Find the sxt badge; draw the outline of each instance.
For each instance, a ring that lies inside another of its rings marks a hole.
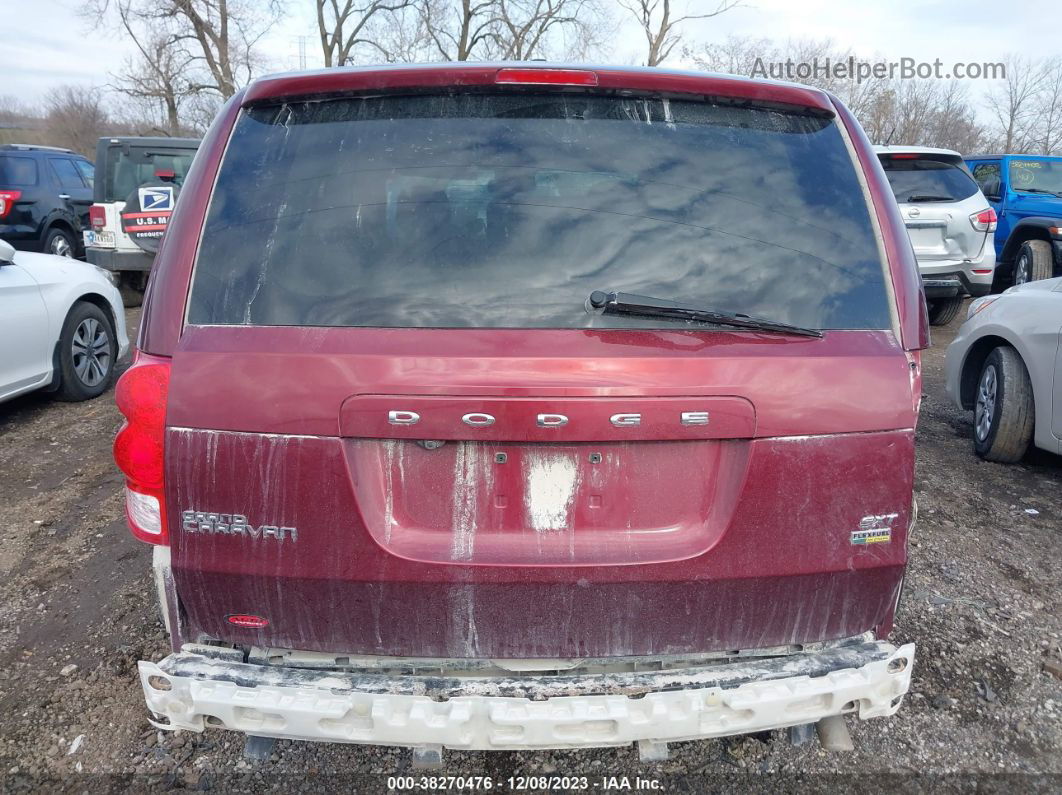
[[[861,518],[859,525],[859,530],[851,532],[850,543],[854,545],[864,545],[878,543],[886,543],[891,541],[892,524],[899,516],[898,512],[880,515],[871,515]]]

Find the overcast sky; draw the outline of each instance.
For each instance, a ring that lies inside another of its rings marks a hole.
[[[955,61],[995,61],[1010,51],[1032,56],[1058,55],[1060,37],[1054,21],[1058,18],[1058,2],[1030,0],[1002,5],[996,0],[824,0],[748,0],[745,7],[734,9],[719,17],[689,24],[686,35],[688,41],[720,41],[728,35],[775,38],[832,38],[840,47],[850,47],[863,56],[892,60],[907,57],[928,61],[939,58],[948,66]],[[34,105],[48,89],[61,84],[105,84],[110,73],[119,70],[130,47],[111,31],[93,31],[75,12],[84,4],[76,0],[0,0],[3,36],[4,63],[0,75],[0,96],[9,95]],[[265,38],[265,48],[277,71],[299,68],[299,36],[306,36],[307,66],[321,65],[314,32],[313,0],[287,0],[288,17]],[[639,31],[626,24],[617,35],[615,51],[605,60],[632,64],[645,56]],[[713,8],[717,0],[687,0],[690,9]],[[977,81],[970,87],[979,94],[989,83]]]

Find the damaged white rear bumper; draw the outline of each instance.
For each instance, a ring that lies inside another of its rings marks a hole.
[[[863,719],[894,714],[910,685],[915,645],[896,648],[884,642],[866,642],[843,649],[666,671],[595,674],[581,676],[435,677],[325,671],[251,664],[183,651],[156,663],[138,663],[147,703],[160,728],[199,731],[213,725],[264,737],[406,746],[432,745],[465,750],[509,750],[617,746],[639,741],[668,742],[733,735],[815,722],[830,716],[853,713]]]

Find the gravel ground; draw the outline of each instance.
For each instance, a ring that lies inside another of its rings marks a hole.
[[[1019,466],[982,463],[971,453],[969,416],[954,410],[943,394],[943,351],[958,323],[935,334],[936,345],[925,357],[926,393],[919,435],[917,488],[922,509],[894,640],[919,644],[912,693],[896,718],[850,723],[856,751],[828,754],[815,743],[793,748],[779,731],[767,736],[674,744],[668,762],[641,764],[633,748],[526,754],[447,752],[442,775],[493,777],[496,790],[509,791],[509,776],[586,776],[589,789],[606,790],[611,778],[627,776],[630,788],[696,792],[726,790],[903,790],[1062,791],[1062,682],[1044,667],[1062,659],[1062,611],[1059,606],[1062,458],[1034,452]],[[386,791],[389,776],[412,774],[408,750],[280,742],[268,762],[246,763],[238,736],[215,730],[201,735],[156,733],[147,722],[134,663],[163,656],[169,647],[157,614],[149,572],[150,550],[129,536],[122,520],[121,481],[110,460],[110,441],[121,420],[109,396],[84,404],[63,404],[37,395],[0,405],[0,790],[129,791],[181,789],[232,791]],[[140,313],[129,312],[134,330]]]

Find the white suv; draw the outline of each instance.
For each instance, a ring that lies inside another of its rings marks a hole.
[[[172,211],[173,198],[183,181],[199,146],[199,139],[143,137],[118,137],[98,140],[95,169],[96,173],[92,205],[89,211],[90,228],[84,232],[86,259],[97,266],[113,273],[126,306],[139,306],[157,247],[157,239],[147,237],[147,245],[128,234],[125,228],[130,211],[140,221],[166,219]],[[127,207],[130,198],[136,199],[139,188],[157,183],[161,177],[172,187],[168,206],[155,208]],[[143,219],[149,209],[158,210],[151,219]]]
[[[951,150],[911,146],[876,146],[876,151],[891,185],[916,254],[929,307],[930,320],[933,325],[945,325],[956,316],[966,295],[979,296],[990,292],[996,263],[993,237],[996,227],[996,214],[978,187],[959,153]]]

